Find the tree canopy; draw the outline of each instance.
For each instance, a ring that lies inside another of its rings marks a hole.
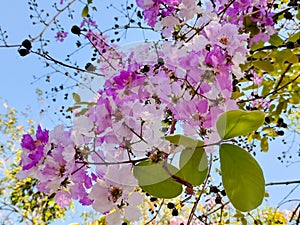
[[[268,154],[274,140],[281,138],[285,144],[289,141],[290,148],[279,153],[277,158],[284,163],[299,163],[299,147],[295,141],[299,136],[300,33],[299,28],[300,10],[298,1],[238,0],[224,1],[172,0],[100,1],[61,0],[50,3],[28,0],[30,19],[38,32],[30,33],[18,44],[10,43],[8,33],[1,25],[0,30],[1,48],[15,48],[19,57],[33,57],[44,66],[45,74],[35,77],[36,81],[44,80],[50,90],[46,90],[44,86],[36,90],[38,100],[47,102],[48,107],[40,110],[40,114],[53,113],[52,109],[59,107],[55,112],[61,118],[55,120],[55,126],[47,128],[38,124],[27,129],[18,124],[16,112],[7,106],[7,112],[0,117],[2,134],[7,135],[3,140],[3,156],[13,156],[13,160],[3,157],[3,165],[7,165],[2,173],[1,186],[10,185],[7,190],[1,192],[0,210],[8,209],[28,224],[47,224],[62,217],[75,200],[84,206],[91,206],[99,219],[93,223],[108,224],[300,224],[300,199],[288,199],[295,206],[288,211],[261,205],[267,196],[266,186],[279,185],[296,185],[294,191],[299,186],[300,180],[281,181],[266,183],[263,169],[255,157],[260,152]],[[8,222],[10,214],[5,214]]]

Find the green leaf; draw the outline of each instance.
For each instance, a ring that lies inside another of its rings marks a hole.
[[[202,184],[206,177],[208,172],[208,163],[206,154],[203,148],[202,147],[199,147],[195,148],[187,148],[182,151],[180,157],[179,166],[180,164],[180,171],[181,175],[178,175],[181,177],[186,181],[193,185],[198,185]]]
[[[251,50],[254,51],[255,51],[263,47],[265,43],[264,41],[260,40],[258,43],[254,42],[251,47]]]
[[[76,105],[78,106],[73,106],[68,108],[66,111],[67,112],[72,112],[77,109],[81,108],[81,106],[80,106]]]
[[[241,219],[242,225],[247,225],[247,220],[244,218]]]
[[[274,34],[270,36],[270,38],[269,43],[274,46],[277,47],[283,44],[284,41],[277,35],[279,34]]]
[[[173,144],[178,145],[184,145],[182,146],[193,148],[197,147],[201,147],[205,144],[204,143],[196,139],[191,138],[187,136],[179,134],[175,134],[173,135],[165,136],[164,138]]]
[[[220,148],[220,157],[222,180],[226,193],[229,199],[235,208],[243,212],[252,210],[259,206],[262,202],[264,197],[265,191],[265,182],[263,172],[256,160],[249,153],[243,149],[237,146],[230,144],[222,144]]]
[[[252,58],[253,58],[257,59],[266,57],[266,56],[269,54],[263,51],[257,51],[259,52],[255,52],[252,56]]]
[[[172,198],[176,197],[181,194],[182,190],[182,185],[171,178],[171,176],[164,167],[164,162],[160,161],[157,163],[150,161],[144,161],[134,166],[133,171],[134,175],[138,181],[139,186],[145,191],[149,193],[150,195],[161,198]],[[179,175],[178,169],[170,164],[165,164],[171,174]]]
[[[78,117],[86,114],[86,112],[90,109],[87,108],[85,108],[80,111],[81,112],[76,113],[76,117]]]
[[[224,113],[220,115],[218,119],[216,124],[218,133],[222,139],[229,139],[233,137],[246,135],[258,129],[264,122],[265,115],[263,112],[259,111],[252,111],[248,112],[240,110],[233,110]]]
[[[267,152],[269,148],[268,139],[266,136],[264,136],[261,141],[260,147],[261,145],[261,149],[263,152]]]
[[[83,18],[88,16],[89,10],[88,6],[87,5],[83,8],[81,16],[83,17]]]
[[[81,102],[81,100],[80,96],[76,93],[72,93],[73,101],[74,99],[75,103],[77,103]]]
[[[276,63],[279,64],[283,64],[287,61],[291,63],[297,63],[298,61],[298,57],[289,49],[284,49],[282,50],[278,52],[276,52],[275,56],[274,54],[276,61]]]
[[[257,23],[252,21],[251,17],[248,15],[244,17],[243,20],[244,28],[245,26],[247,34],[249,31],[251,35],[251,37],[252,37],[260,32],[259,27],[258,29]]]
[[[270,72],[274,71],[274,66],[270,63],[272,62],[266,61],[254,61],[253,63],[254,67],[256,67],[258,69],[262,70],[266,72]]]
[[[92,4],[93,2],[93,0],[87,0],[88,5],[89,4]]]
[[[298,32],[294,34],[290,37],[289,36],[288,42],[296,42],[299,38],[300,40],[300,32]]]

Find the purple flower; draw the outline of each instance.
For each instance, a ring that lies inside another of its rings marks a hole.
[[[253,76],[252,81],[253,79],[254,84],[258,85],[259,87],[262,83],[263,79],[264,78],[260,76],[253,70],[250,71]]]
[[[47,130],[42,131],[40,124],[37,129],[36,138],[38,140],[42,143],[47,143],[49,139],[49,131]]]
[[[70,205],[71,201],[71,195],[67,192],[63,190],[62,190],[58,192],[57,192],[54,198],[57,204],[61,207],[65,207],[69,205]]]
[[[42,158],[44,154],[43,153],[43,146],[39,146],[35,149],[37,150],[33,153],[28,155],[28,158],[32,160],[31,163],[28,164],[23,166],[23,170],[28,170],[35,166]]]
[[[25,149],[32,151],[36,148],[35,142],[31,136],[32,135],[26,134],[24,134],[22,139],[21,146],[24,150]]]
[[[56,40],[62,42],[63,42],[66,37],[67,37],[68,33],[69,32],[60,31],[56,33],[58,34],[55,36],[55,38]]]
[[[40,126],[38,126],[36,134],[36,140],[33,139],[31,135],[27,134],[23,135],[21,146],[25,151],[22,155],[21,165],[23,166],[23,170],[28,170],[35,166],[43,157],[44,155],[44,147],[48,142],[49,138],[49,134],[48,130],[42,130]]]

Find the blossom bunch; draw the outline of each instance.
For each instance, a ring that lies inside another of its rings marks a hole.
[[[193,28],[196,32],[190,34],[182,40],[170,41],[159,43],[145,43],[133,48],[128,52],[123,52],[116,47],[109,46],[108,37],[90,30],[85,34],[94,49],[100,52],[98,69],[105,75],[103,87],[98,91],[98,98],[85,114],[75,117],[72,128],[68,129],[58,125],[53,131],[42,130],[39,125],[35,138],[28,134],[24,135],[22,142],[23,153],[21,162],[22,170],[18,175],[21,179],[30,176],[39,180],[38,190],[49,194],[56,193],[55,201],[63,207],[68,205],[72,199],[77,200],[84,205],[92,205],[95,210],[105,214],[109,224],[119,224],[123,221],[137,221],[141,215],[137,206],[143,202],[143,196],[139,191],[137,179],[133,175],[132,168],[138,161],[167,159],[177,151],[164,137],[170,134],[174,134],[176,129],[181,130],[186,135],[209,144],[219,137],[216,131],[216,120],[222,112],[237,109],[237,102],[231,98],[233,90],[233,78],[242,78],[243,74],[239,66],[246,61],[247,45],[250,35],[241,32],[241,18],[250,13],[252,21],[260,24],[265,27],[273,24],[267,19],[270,15],[265,1],[260,1],[258,5],[250,1],[235,1],[225,9],[224,1],[215,1],[215,10],[210,3],[206,3],[206,13],[194,0],[137,0],[137,5],[144,10],[144,17],[150,26],[154,27],[160,18],[161,30],[165,37],[176,27],[194,18],[197,13],[201,13]],[[86,24],[96,27],[94,21],[85,19],[82,25]],[[61,41],[64,35],[60,34],[56,38]],[[261,102],[255,102],[263,107],[268,107]],[[210,147],[205,147],[206,152],[212,151]],[[255,36],[251,39],[256,41]]]

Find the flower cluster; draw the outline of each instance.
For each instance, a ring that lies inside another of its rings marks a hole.
[[[62,125],[49,132],[38,127],[35,139],[29,134],[24,135],[22,142],[23,153],[21,163],[23,170],[17,175],[21,178],[31,176],[39,180],[39,190],[49,194],[56,193],[55,199],[59,205],[66,206],[74,199],[85,205],[92,205],[95,210],[105,214],[108,224],[119,224],[124,220],[137,221],[141,214],[136,206],[142,203],[143,197],[138,188],[138,183],[132,172],[132,167],[137,162],[151,158],[152,154],[158,152],[166,158],[176,150],[163,137],[180,129],[186,135],[209,143],[218,138],[216,131],[216,120],[222,112],[238,108],[235,101],[231,99],[233,88],[233,77],[238,79],[244,76],[239,66],[246,61],[248,34],[240,34],[241,18],[249,12],[252,16],[251,20],[265,27],[271,25],[265,1],[261,1],[257,6],[250,1],[235,1],[224,9],[223,1],[215,1],[215,10],[212,9],[212,3],[206,3],[207,12],[202,11],[194,0],[137,0],[137,5],[144,10],[144,16],[150,26],[154,27],[160,17],[164,35],[168,34],[168,30],[193,18],[195,14],[202,12],[193,28],[198,32],[187,35],[183,41],[141,44],[127,52],[120,51],[118,47],[108,45],[108,36],[88,30],[85,35],[94,49],[99,52],[99,68],[105,75],[103,88],[98,91],[99,95],[94,105],[83,115],[76,117],[72,127],[67,131]],[[97,27],[96,22],[85,18],[80,28],[86,26]],[[56,38],[62,42],[68,33],[58,32]],[[262,81],[254,73],[254,81],[258,86]],[[252,102],[255,106],[268,107],[262,102]],[[212,151],[209,147],[205,151]]]
[[[165,17],[172,14],[176,9],[176,7],[180,4],[182,0],[137,0],[137,5],[143,9],[144,11],[144,16],[145,20],[147,20],[149,26],[154,27],[156,23],[157,18],[160,16]]]
[[[89,199],[86,191],[84,190],[91,188],[92,182],[91,178],[87,175],[87,166],[85,165],[76,164],[75,162],[78,157],[79,152],[76,148],[69,131],[64,131],[64,126],[58,126],[52,131],[50,133],[46,130],[43,131],[39,125],[36,135],[36,141],[28,134],[24,135],[22,140],[21,147],[25,150],[21,156],[21,163],[23,170],[19,172],[18,177],[21,179],[30,176],[39,180],[38,189],[44,193],[51,194],[58,191],[56,198],[58,204],[64,207],[65,206],[69,205],[71,198],[79,200],[83,205],[90,205],[93,201]],[[69,192],[64,191],[69,189]]]

